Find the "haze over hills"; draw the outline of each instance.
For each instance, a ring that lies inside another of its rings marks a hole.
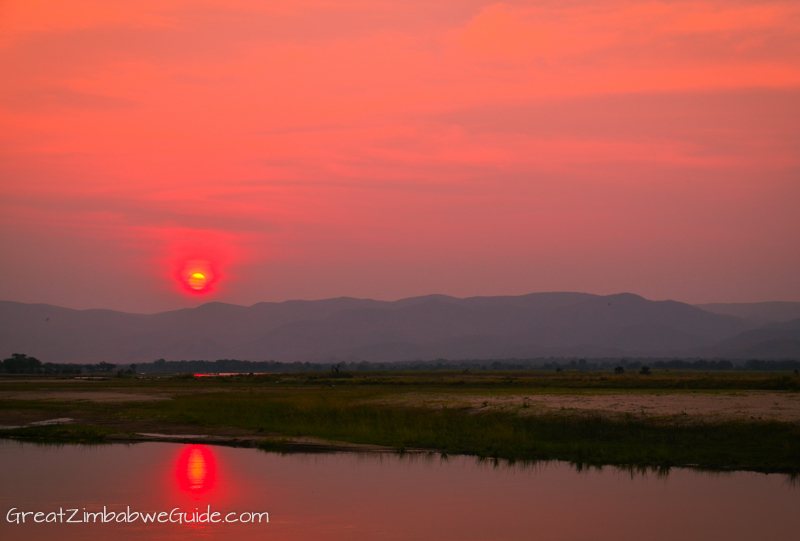
[[[629,293],[605,296],[579,293],[538,293],[520,296],[457,298],[434,294],[391,302],[350,298],[258,304],[248,307],[212,302],[195,308],[145,315],[103,310],[76,310],[47,305],[0,302],[0,354],[25,353],[46,362],[109,363],[150,362],[154,360],[231,359],[327,362],[334,359],[384,361],[445,358],[454,359],[523,358],[555,356],[603,357],[608,356],[691,356],[748,358],[756,351],[765,351],[774,358],[800,357],[800,341],[794,342],[799,322],[766,328],[740,316],[714,313],[676,301],[651,301]]]
[[[735,316],[750,320],[758,324],[776,323],[787,322],[793,320],[800,319],[800,302],[789,302],[777,301],[775,302],[741,303],[717,303],[694,305],[699,308],[714,313]]]
[[[719,343],[709,350],[718,356],[737,358],[760,359],[800,359],[800,318],[791,321],[778,323],[770,323],[756,329],[745,331]]]

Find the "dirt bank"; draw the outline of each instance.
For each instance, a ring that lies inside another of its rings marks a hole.
[[[545,412],[566,410],[591,411],[613,414],[634,414],[652,416],[665,416],[686,415],[692,417],[723,420],[733,418],[786,421],[800,423],[800,394],[795,393],[747,391],[749,392],[713,393],[677,392],[653,393],[541,394],[496,396],[486,395],[431,395],[419,393],[411,393],[383,402],[389,404],[434,407],[467,407],[477,411],[485,411],[495,409],[519,409],[521,414],[533,414]]]

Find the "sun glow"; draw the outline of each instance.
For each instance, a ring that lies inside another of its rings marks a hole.
[[[215,288],[215,284],[219,278],[219,274],[208,260],[193,259],[182,262],[177,278],[184,291],[193,294],[204,294],[212,292]]]
[[[189,285],[192,289],[197,290],[201,290],[206,287],[206,282],[207,284],[206,278],[204,274],[199,272],[195,272],[190,276],[189,281]]]

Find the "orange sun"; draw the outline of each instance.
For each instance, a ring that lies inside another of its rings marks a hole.
[[[195,290],[201,290],[205,288],[207,283],[206,277],[203,273],[199,272],[193,272],[189,278],[188,282],[190,287]]]
[[[215,272],[210,262],[206,260],[194,259],[183,263],[182,268],[177,277],[184,290],[193,294],[204,294],[212,292],[219,277],[219,273]]]

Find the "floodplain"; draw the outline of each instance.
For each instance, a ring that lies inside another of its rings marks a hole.
[[[100,443],[122,441],[197,441],[278,451],[438,452],[447,455],[469,455],[512,462],[567,461],[579,466],[616,466],[661,469],[684,466],[714,470],[745,470],[797,474],[800,470],[800,376],[793,373],[738,371],[654,371],[650,374],[576,371],[438,371],[266,374],[198,377],[189,373],[81,379],[66,377],[5,376],[0,383],[0,438],[57,443]],[[63,423],[36,425],[52,419],[69,419]]]

